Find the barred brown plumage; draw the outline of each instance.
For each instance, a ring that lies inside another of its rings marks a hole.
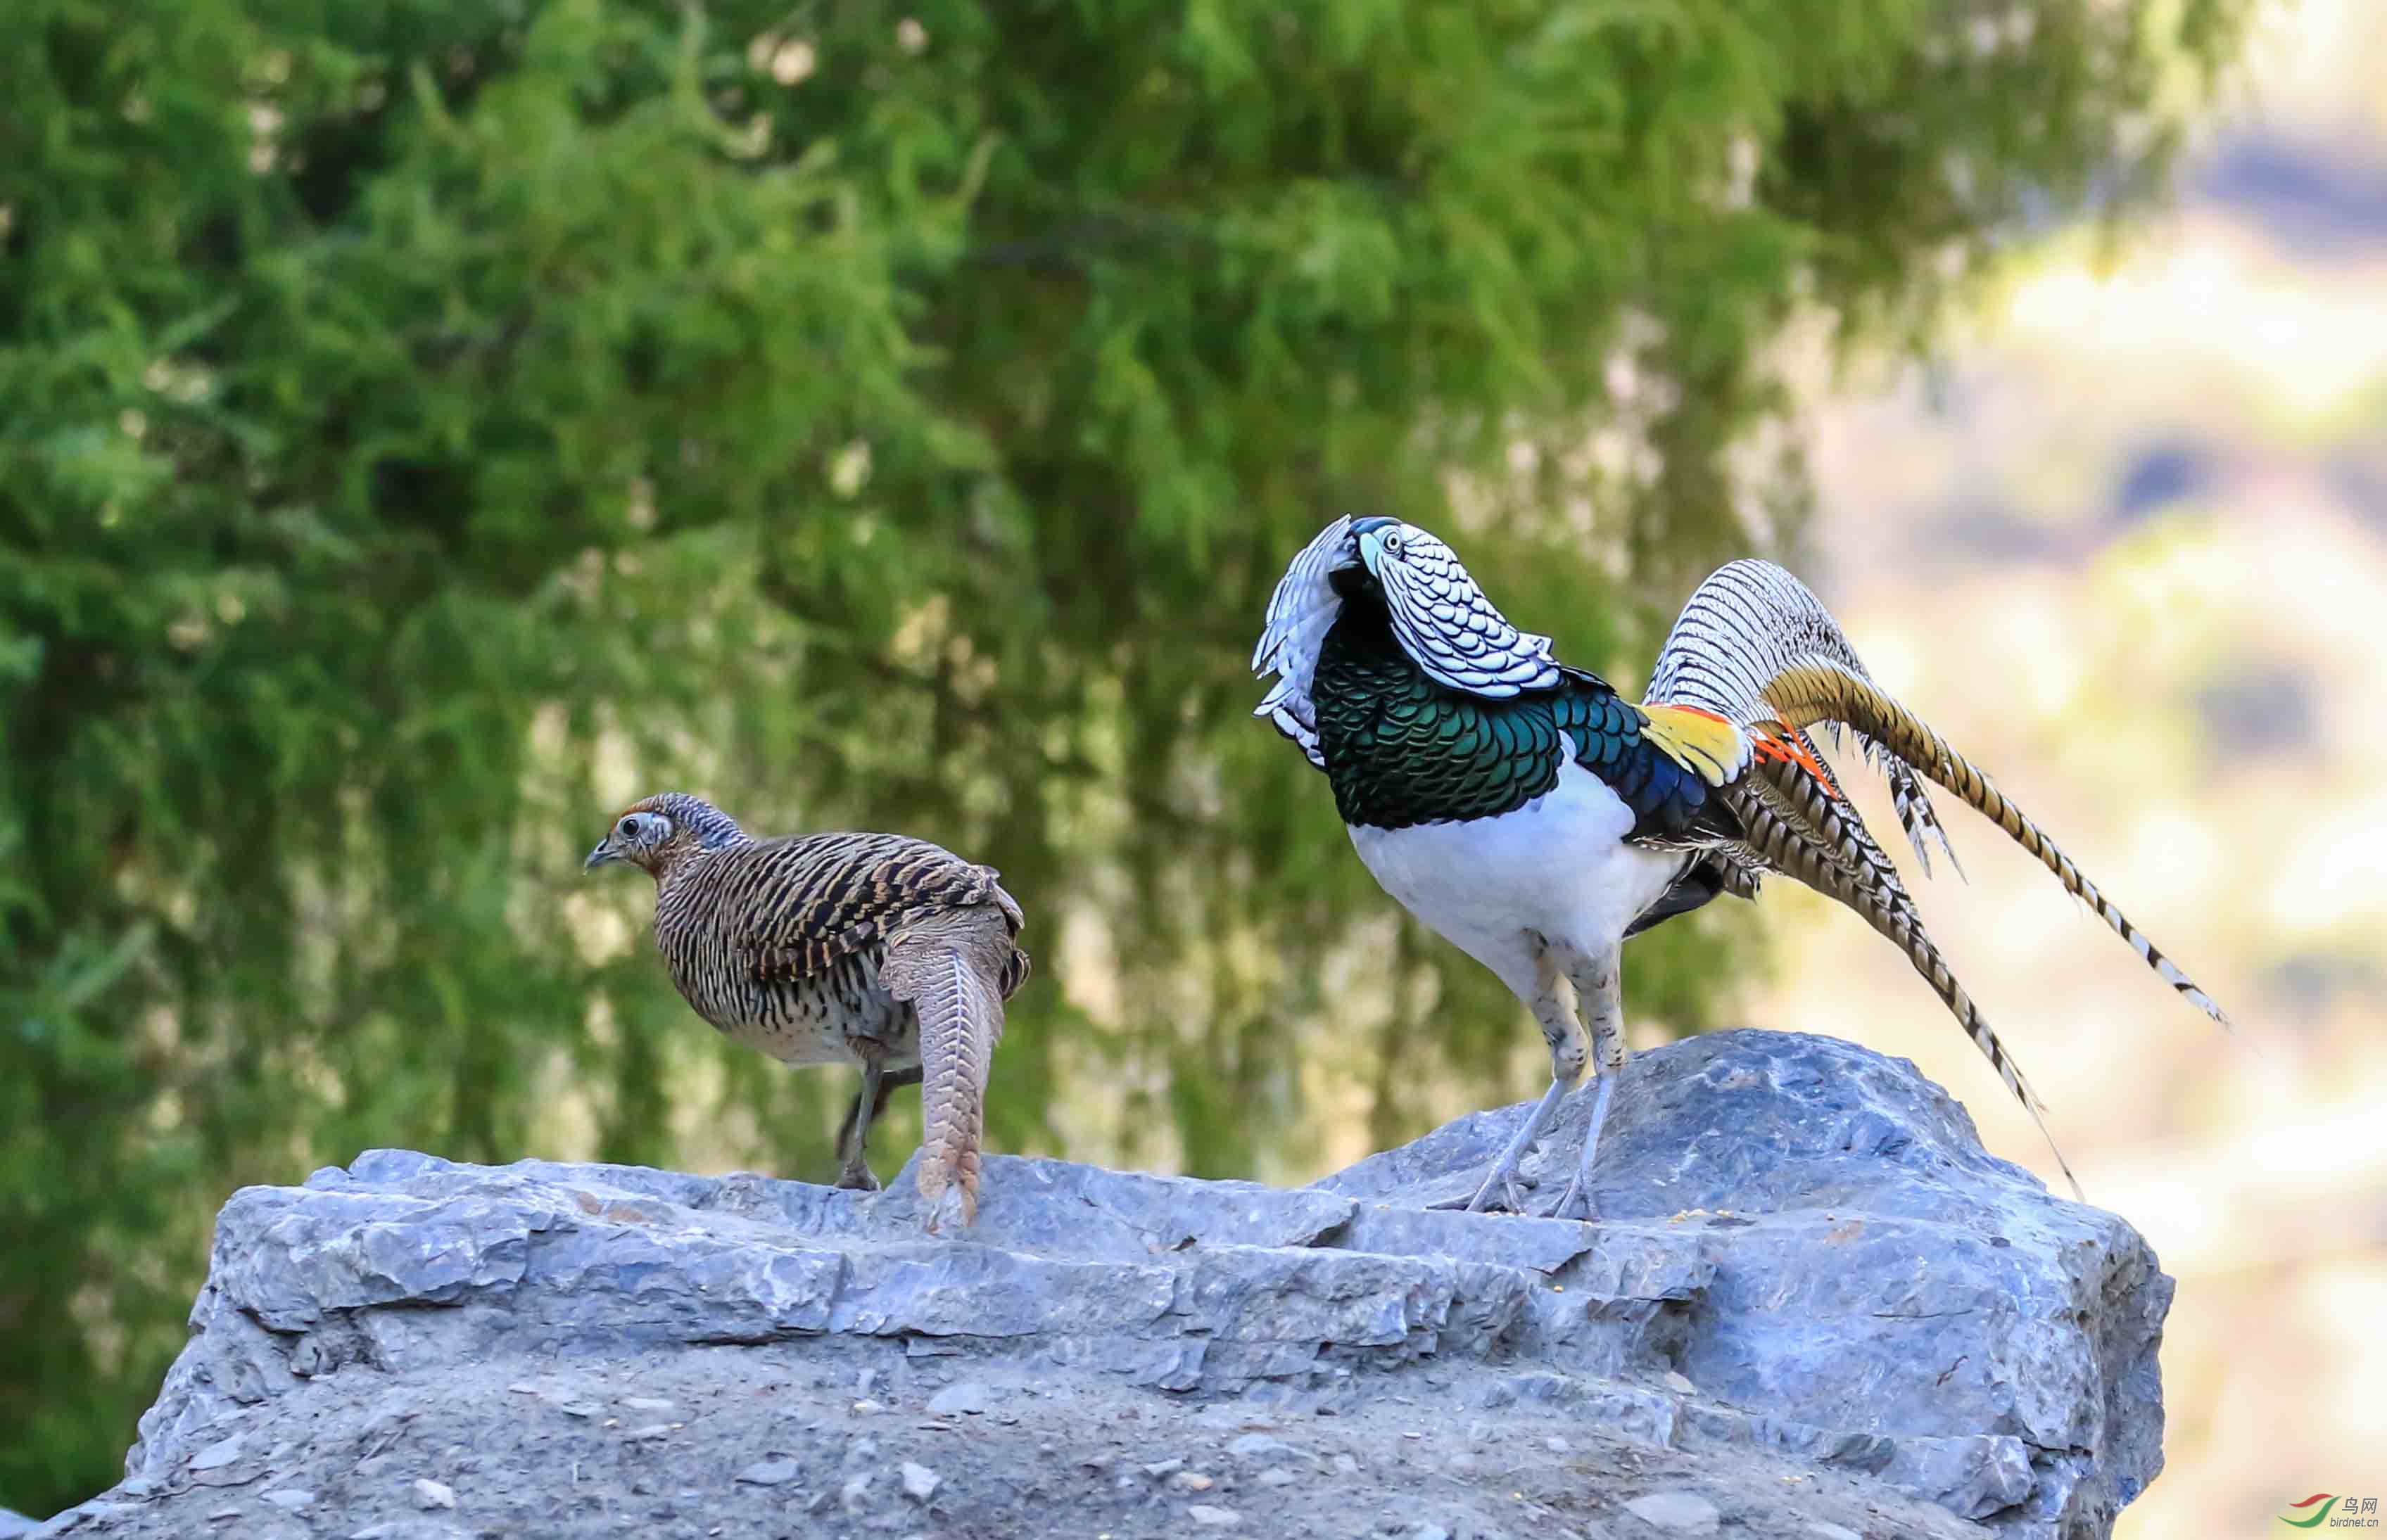
[[[700,1016],[729,1037],[789,1064],[859,1063],[865,1082],[840,1132],[840,1186],[876,1188],[865,1157],[868,1129],[893,1086],[921,1079],[926,1133],[917,1180],[931,1231],[955,1216],[966,1226],[975,1218],[987,1073],[1004,1026],[1003,1005],[1027,980],[1030,960],[1015,942],[1025,915],[994,872],[926,841],[894,834],[830,833],[756,840],[711,803],[681,792],[649,796],[625,810],[586,862],[588,868],[617,862],[638,865],[656,879],[655,939],[676,987]]]

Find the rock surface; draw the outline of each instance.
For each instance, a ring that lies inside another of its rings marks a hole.
[[[2161,1466],[2156,1346],[2172,1284],[2123,1220],[2049,1195],[2032,1177],[1983,1153],[1966,1115],[1909,1066],[1835,1040],[1749,1031],[1709,1035],[1636,1056],[1605,1136],[1597,1225],[1423,1208],[1469,1189],[1525,1108],[1478,1114],[1303,1190],[1126,1174],[1050,1160],[991,1158],[979,1223],[957,1242],[922,1237],[909,1171],[878,1194],[774,1180],[528,1161],[496,1169],[380,1150],[291,1188],[246,1188],[224,1208],[193,1329],[114,1490],[51,1522],[43,1534],[428,1536],[1098,1533],[1601,1537],[1728,1532],[2066,1540],[2099,1535]],[[1590,1097],[1572,1098],[1547,1163],[1557,1191]]]

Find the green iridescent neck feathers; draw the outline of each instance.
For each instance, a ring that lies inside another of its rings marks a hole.
[[[1692,829],[1708,800],[1704,782],[1643,740],[1640,714],[1596,675],[1552,665],[1553,684],[1493,700],[1458,689],[1433,679],[1403,647],[1373,581],[1358,569],[1344,569],[1332,579],[1344,603],[1320,647],[1307,694],[1320,755],[1345,824],[1382,828],[1492,817],[1517,811],[1554,789],[1569,759],[1604,779],[1636,814],[1636,838],[1677,839]]]

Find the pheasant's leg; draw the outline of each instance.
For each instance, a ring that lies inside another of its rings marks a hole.
[[[883,1109],[890,1091],[882,1064],[873,1057],[863,1062],[861,1085],[838,1133],[837,1149],[842,1167],[836,1185],[841,1189],[877,1191],[880,1186],[866,1161],[866,1143],[870,1125]]]
[[[1568,972],[1577,994],[1578,1008],[1591,1037],[1598,1066],[1598,1090],[1574,1177],[1554,1207],[1551,1218],[1572,1218],[1580,1199],[1584,1218],[1594,1218],[1589,1198],[1589,1179],[1600,1137],[1626,1062],[1627,1053],[1623,1028],[1620,947],[1612,946],[1592,956],[1570,955]]]
[[[1483,1212],[1497,1193],[1511,1212],[1525,1212],[1516,1178],[1522,1160],[1548,1124],[1561,1100],[1580,1079],[1587,1056],[1585,1036],[1560,997],[1559,966],[1548,946],[1537,938],[1534,939],[1534,992],[1529,1004],[1546,1038],[1551,1056],[1552,1079],[1548,1090],[1506,1148],[1466,1208],[1470,1212]]]

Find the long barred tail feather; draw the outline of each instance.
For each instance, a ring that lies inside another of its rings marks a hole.
[[[1744,825],[1749,849],[1765,862],[1856,912],[1904,953],[2034,1121],[2078,1200],[2088,1201],[2046,1122],[2044,1105],[1925,930],[1918,912],[1891,865],[1842,796],[1795,761],[1776,760],[1756,763],[1749,775],[1724,789],[1725,797]]]
[[[2141,956],[2163,980],[2224,1029],[2232,1025],[2219,1004],[2178,966],[2087,877],[2075,862],[1996,788],[1989,778],[1911,711],[1831,658],[1808,658],[1781,671],[1765,688],[1764,698],[1792,725],[1802,726],[1828,718],[1849,722],[1876,738],[1935,782],[1962,798],[2039,861]]]
[[[1961,876],[1951,845],[1921,783],[1926,777],[1965,800],[2028,852],[2135,951],[2158,977],[2224,1029],[2231,1026],[2226,1012],[2088,879],[2074,862],[1939,735],[1876,685],[1836,621],[1800,579],[1772,562],[1744,559],[1723,566],[1691,595],[1661,652],[1648,695],[1651,701],[1709,709],[1747,728],[1771,722],[1802,743],[1808,729],[1822,726],[1836,738],[1845,727],[1888,780],[1896,812],[1928,876],[1930,845],[1937,844]]]

